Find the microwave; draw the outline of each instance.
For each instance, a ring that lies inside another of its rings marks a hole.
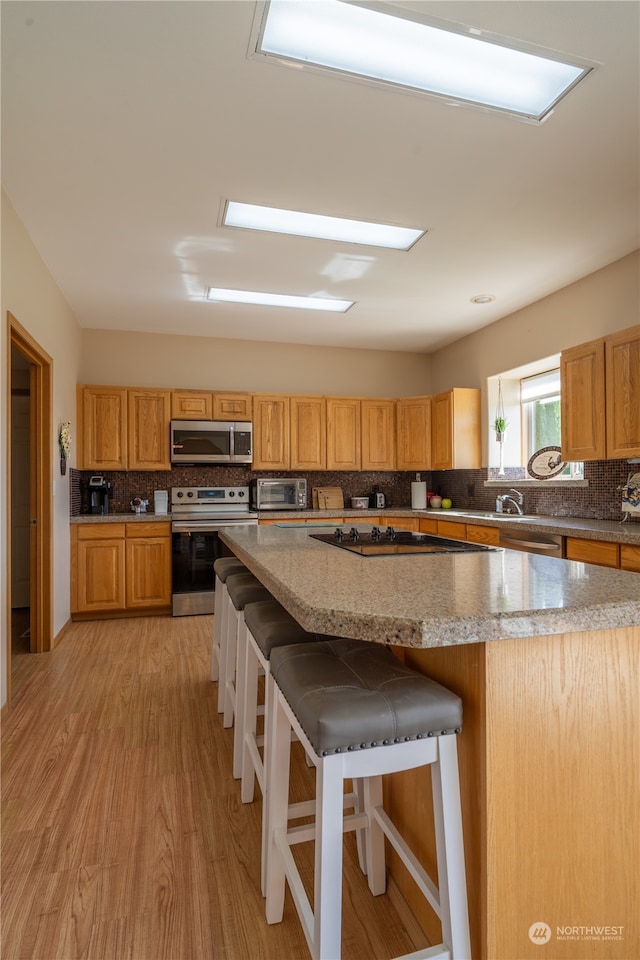
[[[264,510],[304,510],[307,505],[307,481],[303,479],[293,479],[289,478],[279,479],[255,479],[250,481],[251,499],[251,505],[253,509]]]
[[[186,421],[173,420],[170,425],[171,433],[171,462],[176,464],[225,463],[252,463],[252,422]]]

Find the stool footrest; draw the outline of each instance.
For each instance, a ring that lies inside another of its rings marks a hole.
[[[437,916],[441,918],[441,909],[439,889],[417,859],[408,845],[383,808],[375,807],[370,811],[389,841],[402,860],[405,866],[422,894],[428,901]]]
[[[433,946],[394,958],[394,960],[451,960],[452,955],[450,950],[442,944]]]

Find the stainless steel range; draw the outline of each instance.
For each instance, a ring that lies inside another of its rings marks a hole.
[[[248,486],[235,487],[176,487],[171,490],[172,520],[172,604],[174,616],[205,614],[214,612],[214,561],[224,553],[217,531],[230,525],[247,524],[257,525],[257,513],[251,511]]]

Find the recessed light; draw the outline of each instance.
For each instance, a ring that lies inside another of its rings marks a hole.
[[[496,297],[493,295],[486,294],[484,295],[479,295],[472,297],[470,302],[477,304],[486,304],[495,301]]]
[[[303,309],[321,311],[339,312],[344,313],[353,305],[355,301],[309,296],[298,296],[251,291],[209,287],[204,298],[209,301],[218,301]]]
[[[312,66],[511,113],[530,120],[540,121],[565,94],[591,70],[591,66],[560,58],[556,52],[520,43],[463,26],[459,27],[380,3],[363,4],[328,0],[321,2],[286,0],[267,0],[255,52],[299,65]]]
[[[418,229],[295,211],[228,200],[223,218],[223,225],[314,238],[327,239],[407,251],[426,231]]]

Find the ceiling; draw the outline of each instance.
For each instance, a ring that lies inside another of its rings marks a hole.
[[[540,126],[490,112],[247,56],[256,6],[251,0],[40,2],[2,0],[2,182],[8,196],[82,327],[430,353],[624,256],[640,246],[639,3],[604,0],[404,2],[398,6],[548,48],[598,64]],[[220,227],[225,199],[428,229],[428,233],[408,253]],[[355,299],[346,315],[203,301],[209,285]],[[488,305],[470,303],[478,293],[496,296]]]

